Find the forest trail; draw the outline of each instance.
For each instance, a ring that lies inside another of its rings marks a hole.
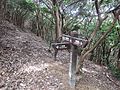
[[[69,87],[68,83],[68,79],[69,59],[69,53],[65,51],[63,52],[59,52],[57,57],[57,61],[54,61],[51,53],[48,52],[48,45],[39,37],[38,37],[30,32],[24,32],[18,28],[6,21],[2,22],[0,22],[0,90],[73,90]],[[120,82],[113,78],[109,72],[106,67],[93,64],[94,63],[86,60],[84,63],[83,74],[83,78],[80,79],[75,90],[120,90]]]

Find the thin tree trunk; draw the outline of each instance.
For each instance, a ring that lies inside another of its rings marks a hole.
[[[117,62],[117,66],[120,71],[120,49],[119,47],[117,58],[118,59]]]

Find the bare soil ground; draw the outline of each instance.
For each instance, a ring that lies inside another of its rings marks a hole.
[[[40,38],[29,32],[24,32],[13,25],[5,21],[1,22],[0,23],[0,90],[73,90],[75,89],[70,88],[69,83],[68,85],[69,57],[69,53],[65,51],[63,52],[59,52],[57,57],[57,61],[54,61],[51,53],[48,52],[48,45]],[[83,76],[77,84],[75,90],[115,90],[120,90],[120,81],[112,77],[111,73],[108,71],[106,67],[102,66],[96,65],[92,62],[86,60],[84,63],[83,74]]]

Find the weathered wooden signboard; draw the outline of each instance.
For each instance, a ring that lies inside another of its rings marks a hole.
[[[69,50],[70,52],[70,59],[69,74],[69,83],[71,87],[75,87],[76,79],[76,73],[75,75],[76,71],[77,59],[78,51],[78,47],[83,48],[87,43],[88,42],[87,39],[83,38],[79,38],[77,33],[75,32],[71,35],[64,35],[63,33],[62,38],[62,39],[60,43],[52,43],[52,47],[54,48],[55,52],[54,57],[56,61],[56,57],[58,50]]]

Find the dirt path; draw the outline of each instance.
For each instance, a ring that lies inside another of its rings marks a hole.
[[[0,90],[73,90],[73,89],[69,87],[68,80],[69,59],[69,53],[65,51],[63,52],[59,52],[57,57],[57,61],[54,61],[51,53],[48,52],[48,47],[42,39],[29,32],[27,33],[21,31],[13,25],[7,22],[3,22],[0,26]],[[97,65],[96,65],[89,61],[85,61],[83,71],[83,79],[82,77],[78,83],[77,81],[77,85],[75,90],[120,90],[120,88],[118,85],[120,85],[120,82],[110,76],[112,75],[107,71],[106,67],[101,67]],[[116,81],[117,85],[111,81],[106,77],[106,73],[115,83]]]

